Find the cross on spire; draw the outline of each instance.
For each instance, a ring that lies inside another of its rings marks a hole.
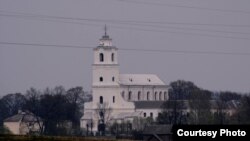
[[[105,36],[107,36],[107,28],[106,23],[104,28],[105,32]]]

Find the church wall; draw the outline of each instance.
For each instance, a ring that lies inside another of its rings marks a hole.
[[[142,111],[143,112],[142,115],[144,118],[144,113],[146,113],[146,117],[150,117],[151,113],[153,114],[153,119],[156,120],[156,119],[158,116],[158,115],[161,111],[161,109],[136,109],[136,111]]]
[[[119,85],[118,83],[119,77],[118,79],[119,73],[118,65],[111,66],[93,65],[93,79],[92,77],[93,82],[92,86],[107,86],[111,85],[115,86],[114,85],[118,86]],[[101,76],[103,80],[101,81],[100,82],[100,78]],[[114,82],[113,80],[112,76],[113,78],[114,76]]]
[[[101,95],[103,98],[103,102],[108,104],[112,109],[125,109],[126,106],[126,109],[134,109],[134,104],[130,102],[125,101],[121,96],[120,94],[120,90],[119,86],[117,87],[99,87],[93,88],[93,94],[94,92],[93,99],[93,108],[96,108],[97,103],[100,103],[100,99]]]
[[[151,100],[149,101],[162,100],[168,100],[168,88],[165,86],[136,86],[130,85],[132,86],[123,86],[125,85],[121,86],[121,90],[120,93],[126,101],[144,101]],[[129,100],[129,92],[131,92],[131,97]],[[166,99],[164,99],[164,93],[166,93]],[[140,97],[139,98],[138,93],[140,93]],[[147,94],[149,93],[149,95],[147,98]],[[157,95],[155,98],[155,94]],[[161,98],[160,96],[161,94]]]
[[[96,48],[94,52],[94,64],[118,64],[117,51],[117,49],[115,48],[110,48],[106,47],[106,49],[99,47],[101,48]],[[100,53],[103,53],[104,55],[104,61],[102,62],[100,62],[100,58],[99,57]],[[112,61],[112,53],[114,53],[114,61]]]

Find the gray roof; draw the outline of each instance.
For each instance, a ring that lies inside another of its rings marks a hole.
[[[174,104],[172,103],[175,101],[169,100],[167,101],[136,101],[134,102],[136,109],[161,109],[163,105],[164,103],[167,108],[168,106],[168,109],[172,109]],[[221,108],[226,109],[236,109],[239,105],[239,103],[237,101],[233,100],[234,101],[229,101],[224,104]],[[184,110],[184,109],[188,109],[190,108],[190,104],[188,100],[177,100],[177,107]],[[217,106],[219,106],[217,101],[211,100],[210,103],[211,109],[216,109],[220,108]]]
[[[143,129],[143,134],[151,135],[152,134],[162,135],[167,134],[172,134],[172,125],[149,125],[151,126],[146,126],[144,130]]]
[[[120,84],[123,85],[147,85],[151,86],[149,85],[160,86],[167,86],[157,75],[151,74],[120,74],[119,81]]]
[[[238,105],[240,104],[239,101],[235,100],[233,100],[222,103],[219,102],[214,100],[212,100],[210,101],[211,107],[212,109],[216,109],[220,108],[225,109],[235,109],[240,106]]]
[[[19,113],[15,115],[5,119],[4,122],[20,122],[18,121],[25,122],[33,122],[38,120],[42,120],[41,119],[40,117],[36,117],[33,113],[27,112],[19,112]]]
[[[157,109],[161,108],[161,107],[165,101],[135,101],[134,104],[135,104],[135,108],[138,109]]]

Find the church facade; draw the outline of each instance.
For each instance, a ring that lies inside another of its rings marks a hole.
[[[105,29],[105,33],[100,40],[98,46],[93,49],[94,53],[94,62],[92,66],[92,94],[93,100],[90,102],[84,104],[84,114],[81,120],[81,128],[87,128],[91,126],[93,129],[93,131],[97,131],[100,124],[121,120],[130,120],[136,117],[141,117],[143,118],[150,117],[154,119],[158,116],[158,114],[161,110],[160,108],[163,102],[168,99],[168,91],[169,87],[156,75],[152,74],[120,74],[119,68],[118,57],[118,48],[112,45],[112,40],[107,34]]]

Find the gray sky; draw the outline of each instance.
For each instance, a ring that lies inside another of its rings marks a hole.
[[[244,0],[143,0],[0,0],[0,42],[29,43],[86,46],[97,47],[99,38],[103,35],[103,29],[105,22],[109,28],[108,33],[113,39],[113,44],[119,48],[186,51],[211,52],[250,53],[250,0]],[[86,90],[90,90],[91,82],[91,65],[93,61],[93,49],[62,48],[52,47],[10,45],[0,44],[0,95],[16,92],[24,92],[31,87],[42,89],[58,85],[62,85],[68,88],[75,86],[82,86]],[[192,81],[197,85],[205,89],[214,90],[226,90],[242,92],[250,92],[250,55],[197,54],[184,53],[158,52],[129,51],[119,50],[120,73],[151,73],[156,74],[166,83],[180,79]],[[118,22],[82,21],[77,20],[39,19],[16,16],[5,16],[9,14],[18,14],[6,12],[30,13],[31,14],[88,19],[137,21],[137,23],[122,24]],[[145,21],[152,22],[160,22],[161,26],[155,23],[145,26]],[[138,27],[138,21],[143,21]],[[226,26],[228,25],[242,25],[240,26]],[[189,25],[182,23],[194,23]],[[198,24],[209,24],[207,25],[196,25]]]

